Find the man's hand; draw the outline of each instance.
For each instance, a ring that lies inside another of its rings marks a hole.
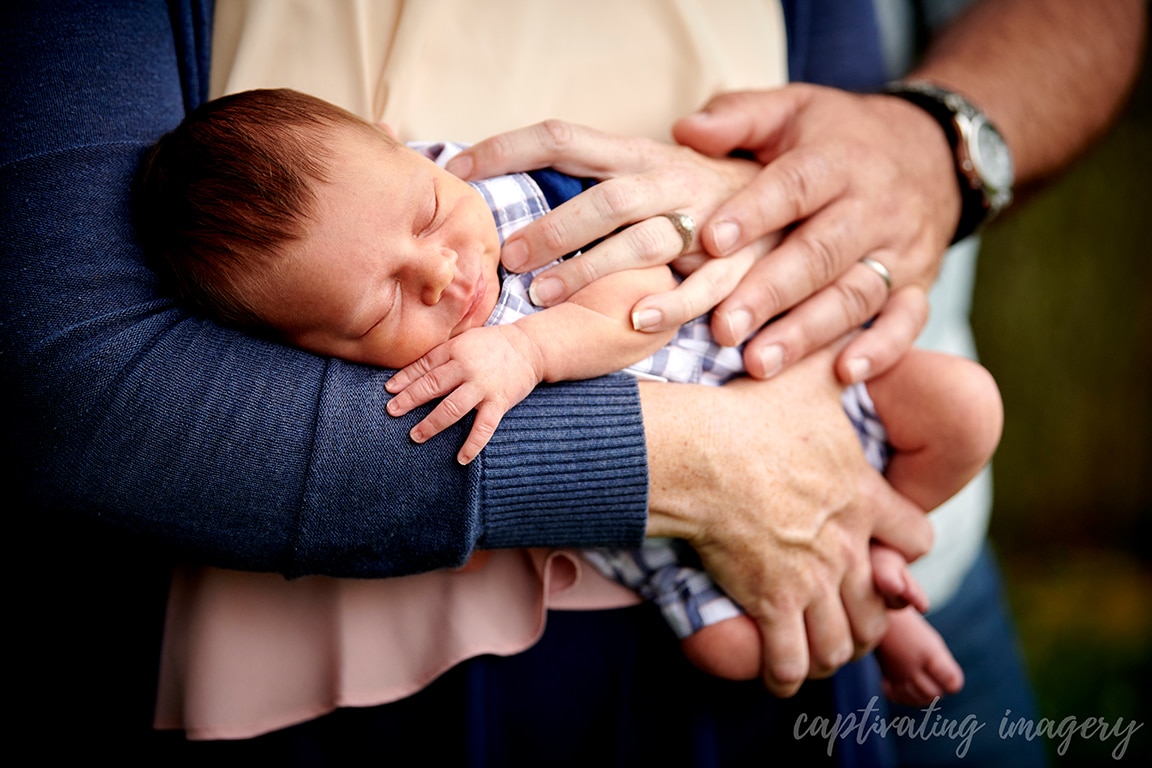
[[[922,511],[892,490],[864,458],[857,439],[840,406],[839,387],[830,369],[834,350],[824,350],[768,381],[738,380],[720,388],[642,383],[641,388],[650,464],[650,535],[685,538],[697,549],[708,571],[757,623],[764,643],[764,681],[775,694],[792,695],[805,678],[829,675],[852,657],[875,646],[885,629],[885,601],[874,588],[870,544],[880,540],[910,561],[928,551],[933,533]]]
[[[439,397],[444,399],[409,432],[416,443],[424,442],[458,421],[475,409],[476,417],[469,434],[457,457],[460,464],[470,463],[488,443],[505,413],[526,397],[542,379],[541,352],[528,335],[514,324],[470,329],[438,346],[418,360],[396,373],[386,384],[386,389],[395,396],[388,402],[387,411],[391,416],[402,416],[413,408]]]
[[[883,323],[858,337],[843,353],[838,369],[844,380],[860,380],[885,369],[907,350],[927,319],[924,292],[931,286],[959,215],[959,197],[949,148],[941,129],[921,110],[888,96],[861,96],[819,86],[795,85],[772,91],[722,94],[700,111],[677,122],[673,131],[677,140],[708,155],[721,156],[740,150],[752,153],[764,166],[755,179],[721,206],[700,228],[702,244],[711,255],[724,257],[767,233],[787,232],[782,242],[754,267],[714,313],[713,330],[720,342],[733,345],[754,336],[745,351],[745,363],[752,376],[767,377],[863,324],[882,310]],[[866,256],[886,267],[892,279],[892,296],[880,275],[858,263]],[[787,310],[788,315],[760,330],[768,320]]]

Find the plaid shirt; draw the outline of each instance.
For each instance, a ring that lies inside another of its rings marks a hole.
[[[650,539],[640,548],[632,550],[600,549],[583,551],[586,558],[607,576],[636,591],[641,596],[656,603],[678,637],[684,638],[704,627],[741,614],[740,610],[698,565],[698,559],[687,543],[666,539]],[[744,372],[740,349],[718,346],[711,336],[708,314],[683,325],[671,342],[655,354],[625,370],[639,378],[719,385]],[[511,234],[549,211],[549,205],[535,181],[526,174],[512,174],[472,183],[493,211],[501,243]],[[882,472],[890,455],[885,432],[863,384],[847,388],[841,397],[845,412],[855,428],[871,464]],[[540,310],[528,298],[528,288],[535,275],[554,265],[550,264],[532,272],[520,274],[501,272],[503,290],[486,325],[507,324]],[[461,150],[462,146],[440,143],[411,145],[441,165]]]

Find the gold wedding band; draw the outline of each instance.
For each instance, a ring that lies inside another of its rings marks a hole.
[[[659,215],[668,219],[676,229],[682,240],[682,248],[678,256],[681,256],[689,250],[695,233],[696,228],[695,223],[691,216],[683,213],[675,212],[667,212]]]
[[[885,266],[872,258],[866,257],[860,259],[860,263],[873,271],[882,278],[890,294],[892,289],[892,283],[891,274]]]

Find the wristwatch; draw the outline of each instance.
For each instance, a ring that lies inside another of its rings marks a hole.
[[[1014,166],[1010,151],[1001,134],[987,116],[964,97],[926,81],[912,80],[889,83],[883,93],[903,99],[927,112],[940,125],[953,149],[955,166],[961,195],[962,209],[953,244],[976,232],[1010,203],[1013,197]]]

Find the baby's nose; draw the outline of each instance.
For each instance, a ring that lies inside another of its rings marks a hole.
[[[439,303],[445,291],[455,278],[455,271],[456,255],[454,251],[443,249],[430,254],[425,261],[423,269],[423,286],[421,299],[426,305],[431,306]]]

